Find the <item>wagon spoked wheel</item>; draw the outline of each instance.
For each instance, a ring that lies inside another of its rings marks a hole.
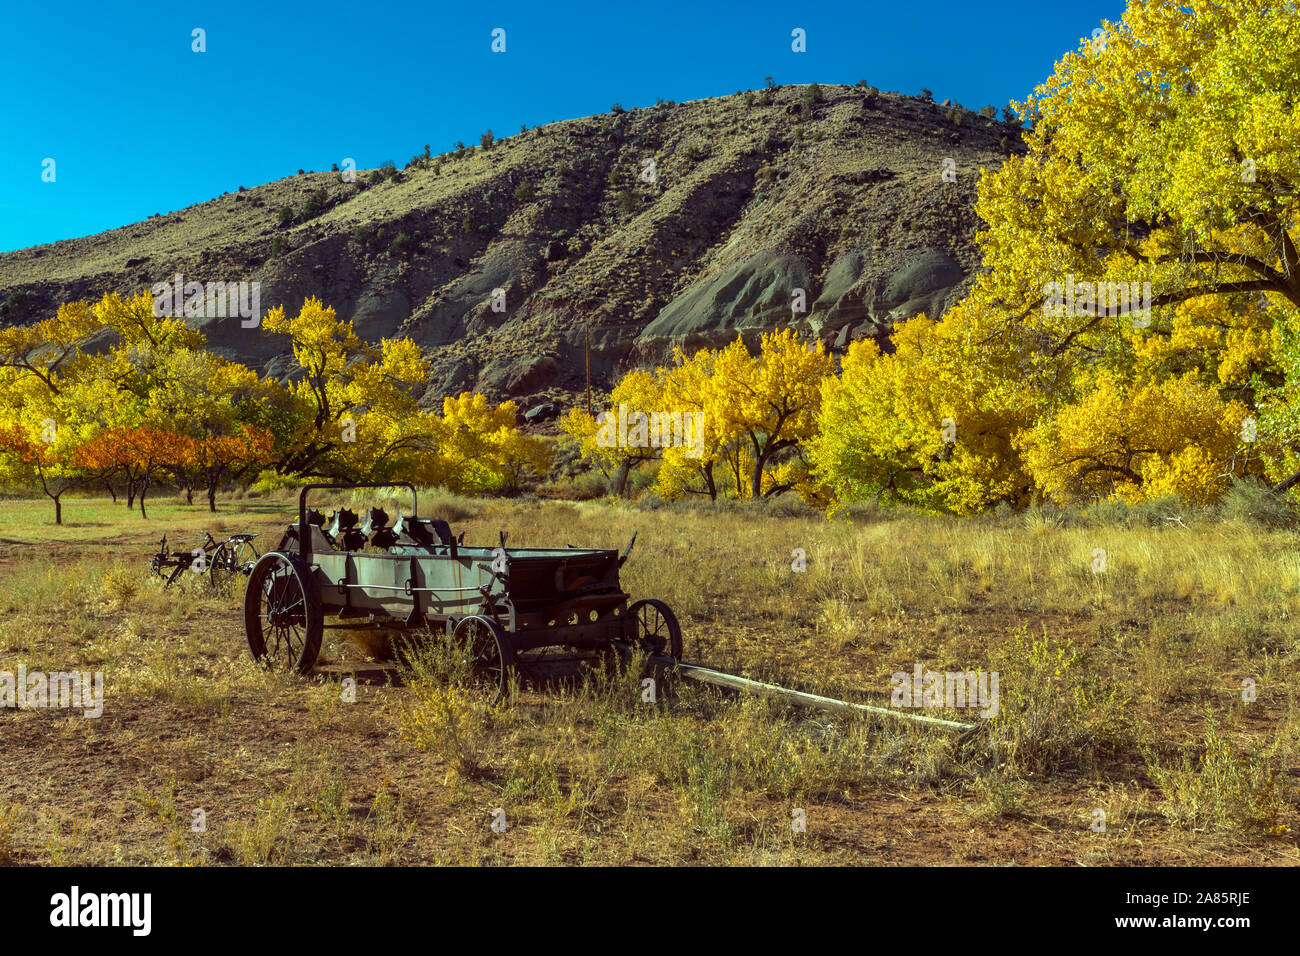
[[[635,646],[652,655],[666,655],[678,661],[682,656],[682,644],[680,627],[674,613],[666,603],[655,599],[644,599],[633,604],[627,611],[628,619],[634,623],[633,641]]]
[[[245,628],[250,650],[255,659],[267,665],[290,668],[302,673],[310,672],[320,651],[323,628],[323,615],[319,590],[309,568],[298,558],[278,552],[271,552],[259,559],[253,568],[245,592]]]
[[[237,593],[245,585],[248,575],[260,556],[253,542],[247,540],[223,542],[213,554],[210,560],[209,576],[212,587],[219,593],[228,595]]]
[[[503,699],[508,691],[516,660],[513,646],[503,628],[493,619],[483,616],[473,616],[462,619],[455,627],[452,636],[455,652],[460,655],[465,672],[457,676],[463,681],[467,689],[491,705],[495,705]]]

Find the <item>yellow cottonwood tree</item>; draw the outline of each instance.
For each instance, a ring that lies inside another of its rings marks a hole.
[[[833,361],[819,342],[805,344],[794,330],[788,329],[763,334],[758,356],[751,356],[740,338],[714,357],[707,395],[706,420],[721,442],[729,443],[738,461],[741,453],[748,472],[745,491],[749,497],[757,498],[788,490],[792,484],[764,480],[769,467],[780,465],[815,434],[822,398],[821,383],[833,370]]]
[[[1198,382],[1195,373],[1130,385],[1117,380],[1112,372],[1101,372],[1090,392],[1021,438],[1027,464],[1041,489],[1058,501],[1078,501],[1114,497],[1133,503],[1173,494],[1190,503],[1208,503],[1218,498],[1229,484],[1230,475],[1246,473],[1245,460],[1236,456],[1247,411],[1241,403],[1221,400],[1217,389]]]
[[[412,453],[432,450],[414,391],[427,381],[428,363],[410,340],[384,340],[377,346],[366,345],[356,334],[352,323],[338,320],[335,310],[314,297],[306,299],[297,316],[289,316],[282,306],[268,311],[261,324],[267,333],[286,336],[301,373],[276,404],[282,410],[271,427],[281,444],[280,471],[289,474],[331,474],[348,478],[384,473],[394,461]]]

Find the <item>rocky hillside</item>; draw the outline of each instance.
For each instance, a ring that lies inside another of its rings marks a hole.
[[[427,348],[434,364],[427,400],[470,387],[533,404],[582,387],[587,327],[595,385],[606,388],[626,366],[662,360],[674,345],[716,345],[792,323],[843,349],[851,338],[884,335],[894,319],[940,311],[962,293],[976,267],[974,185],[980,167],[996,167],[1020,142],[1015,128],[960,108],[858,87],[798,86],[567,120],[407,164],[406,168],[359,172],[350,184],[339,172],[305,172],[104,233],[0,255],[0,298],[6,323],[31,321],[67,300],[145,289],[180,272],[192,282],[260,280],[262,309],[319,295],[369,339],[406,334]],[[285,367],[281,341],[231,319],[196,319],[214,349],[274,372]],[[951,159],[956,182],[943,181],[944,160]],[[792,308],[803,289],[806,311]]]

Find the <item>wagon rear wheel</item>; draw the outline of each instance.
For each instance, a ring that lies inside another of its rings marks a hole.
[[[635,646],[652,655],[665,655],[677,660],[681,659],[682,647],[680,627],[674,613],[666,603],[655,599],[644,599],[628,607],[627,616],[633,627],[632,639]]]
[[[455,652],[460,654],[464,669],[458,676],[469,690],[493,706],[501,701],[508,691],[516,660],[513,646],[503,628],[493,619],[483,616],[470,616],[456,623],[452,636]]]
[[[251,573],[245,592],[245,628],[250,649],[255,659],[267,665],[291,668],[303,674],[310,671],[320,651],[323,628],[323,615],[319,590],[309,568],[299,558],[278,552],[270,552],[258,560]]]
[[[209,574],[211,584],[214,590],[223,595],[234,595],[246,584],[248,575],[260,556],[254,544],[250,540],[224,541],[212,555]]]

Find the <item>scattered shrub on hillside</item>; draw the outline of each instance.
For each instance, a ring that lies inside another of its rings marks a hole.
[[[513,197],[517,203],[527,203],[532,202],[535,197],[535,191],[530,181],[524,180],[519,183],[514,190]]]
[[[467,212],[462,221],[461,226],[463,232],[467,234],[477,233],[478,229],[478,224],[472,212]]]
[[[491,129],[487,129],[480,137],[480,145],[485,150],[490,149],[495,141],[494,135]]]
[[[300,218],[304,220],[316,217],[323,213],[328,207],[329,194],[327,189],[322,187],[312,191],[305,202]]]
[[[408,251],[411,247],[413,243],[412,237],[406,231],[400,231],[393,239],[389,246],[389,252],[394,255],[399,255]]]
[[[985,118],[991,120],[995,120],[997,116],[997,109],[994,105],[990,104],[980,108],[980,115]]]
[[[277,224],[282,227],[291,224],[294,218],[294,211],[291,206],[285,205],[280,208],[277,213]]]
[[[823,91],[818,83],[814,82],[806,88],[803,98],[803,103],[810,108],[824,102],[825,98]]]
[[[621,212],[626,213],[630,213],[634,211],[637,205],[635,195],[631,190],[623,189],[617,195],[617,204]]]

